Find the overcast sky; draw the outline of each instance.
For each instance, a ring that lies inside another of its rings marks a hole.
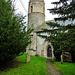
[[[29,0],[15,0],[15,8],[17,9],[16,12],[16,13],[20,13],[27,16],[28,14],[28,4]],[[50,11],[46,10],[55,6],[50,3],[58,0],[44,0],[45,2],[45,18],[46,22],[48,20],[53,20],[55,16],[56,17],[58,16],[54,15],[53,15],[50,13],[48,12]],[[23,6],[22,7],[22,5],[23,5]]]

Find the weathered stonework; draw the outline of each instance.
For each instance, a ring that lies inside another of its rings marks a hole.
[[[29,53],[26,57],[26,63],[29,63],[30,61],[30,57]]]
[[[28,14],[28,28],[32,28],[30,27],[35,28],[40,25],[45,21],[45,17],[44,19],[45,15],[43,14],[38,12],[35,12]]]
[[[27,51],[25,51],[31,55],[38,55],[44,57],[48,57],[48,49],[50,46],[51,50],[51,56],[52,54],[51,58],[53,58],[54,57],[53,52],[53,48],[51,44],[52,43],[50,43],[46,41],[44,41],[46,40],[42,38],[38,36],[37,36],[39,31],[43,28],[41,27],[45,27],[46,28],[47,27],[48,28],[46,24],[45,22],[44,24],[45,20],[45,5],[44,0],[30,0],[29,2],[28,15],[28,28],[33,28],[34,30],[31,34],[31,39],[32,43],[27,47]]]
[[[42,24],[45,20],[45,4],[43,0],[30,0],[29,2],[28,15],[28,28],[33,27],[31,28],[36,28],[37,26]],[[32,8],[31,9],[31,7],[32,7]],[[32,10],[32,11],[31,12],[31,10]]]

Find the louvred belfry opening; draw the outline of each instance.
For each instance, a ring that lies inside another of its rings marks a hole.
[[[31,14],[33,11],[33,6],[31,6]]]

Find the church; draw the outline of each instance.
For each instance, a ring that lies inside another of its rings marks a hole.
[[[28,28],[33,28],[34,30],[31,34],[31,39],[32,43],[28,46],[26,52],[31,55],[35,56],[36,55],[43,57],[47,57],[54,58],[53,49],[53,47],[50,42],[46,41],[45,39],[38,36],[38,32],[41,32],[43,28],[49,28],[45,21],[45,4],[44,0],[31,0],[29,1],[28,12]]]

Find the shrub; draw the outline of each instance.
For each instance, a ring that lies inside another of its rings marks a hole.
[[[11,60],[17,56],[21,53],[25,52],[26,50],[26,48],[31,41],[30,40],[30,35],[29,35],[31,31],[30,28],[27,32],[26,29],[24,20],[25,16],[24,18],[23,16],[19,14],[20,15],[15,15],[14,12],[13,8],[12,10],[11,1],[9,0],[10,1],[3,0],[1,1],[0,2],[0,63],[3,62],[5,62]]]

